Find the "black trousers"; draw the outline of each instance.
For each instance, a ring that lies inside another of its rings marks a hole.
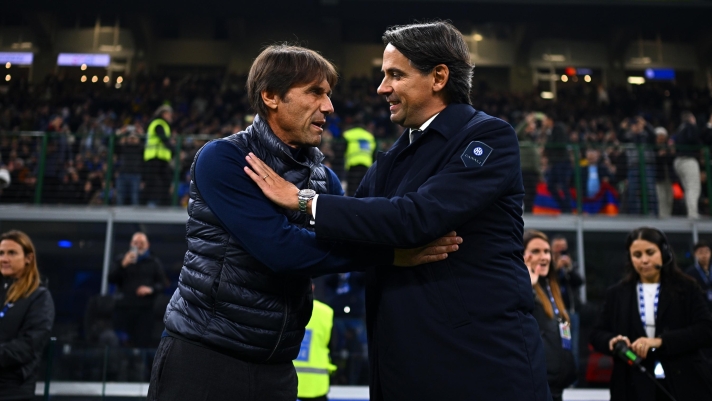
[[[159,346],[154,361],[148,393],[148,401],[295,401],[297,397],[297,376],[291,361],[277,364],[258,364],[243,361],[177,338],[164,337]]]
[[[129,307],[117,306],[114,312],[114,329],[125,332],[128,336],[129,345],[141,348],[155,347],[155,343],[152,343],[153,326],[154,322],[153,309],[152,305],[147,306]]]

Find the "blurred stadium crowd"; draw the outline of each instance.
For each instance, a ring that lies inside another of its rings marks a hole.
[[[683,88],[672,85],[658,85],[606,87],[592,84],[569,85],[558,90],[556,101],[543,99],[538,92],[522,93],[491,89],[482,81],[472,96],[475,108],[508,121],[517,131],[522,152],[522,167],[526,188],[525,211],[545,214],[578,211],[583,213],[685,215],[684,189],[673,165],[675,157],[683,153],[695,158],[701,167],[699,204],[700,213],[709,214],[709,198],[706,168],[710,158],[703,148],[712,144],[712,100],[709,89]],[[252,116],[244,89],[245,77],[236,75],[184,75],[179,78],[138,74],[125,80],[121,87],[81,83],[51,75],[40,83],[30,84],[22,80],[13,81],[0,98],[0,155],[5,172],[0,173],[0,180],[9,181],[0,198],[0,202],[32,203],[39,175],[43,173],[42,203],[79,204],[117,204],[114,176],[107,191],[107,162],[111,151],[114,165],[111,175],[120,173],[132,146],[144,145],[146,129],[157,107],[169,103],[173,108],[173,142],[180,141],[174,167],[178,173],[170,191],[177,191],[178,203],[184,203],[189,169],[194,153],[208,140],[238,132],[251,123]],[[374,134],[381,150],[387,149],[400,133],[400,129],[389,121],[387,104],[376,92],[380,76],[353,78],[338,84],[332,98],[336,112],[328,117],[328,129],[322,141],[322,149],[331,167],[344,180],[342,132],[351,125],[361,125]],[[40,172],[42,133],[48,133],[44,170]],[[598,166],[594,183],[588,167]],[[666,187],[662,194],[655,190],[661,181]],[[116,138],[115,149],[110,146],[111,136]],[[577,202],[576,191],[583,192]]]

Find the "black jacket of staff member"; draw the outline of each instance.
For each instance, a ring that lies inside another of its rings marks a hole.
[[[609,289],[601,316],[591,335],[591,343],[597,351],[610,355],[612,344],[620,340],[628,343],[636,354],[644,357],[642,364],[650,373],[654,371],[656,361],[660,362],[665,374],[664,384],[677,401],[712,400],[712,376],[699,349],[712,345],[712,318],[699,289],[696,284],[676,267],[673,254],[664,236],[656,229],[643,227],[632,231],[626,241],[628,253],[627,276],[619,283]],[[611,401],[666,400],[665,396],[656,392],[655,384],[651,380],[619,358],[615,358],[613,372],[610,385]],[[654,327],[655,334],[653,338],[648,337],[641,320],[639,305],[639,283],[659,283],[659,298]],[[663,267],[657,270],[656,265]]]
[[[55,314],[53,301],[48,290],[40,284],[40,278],[36,263],[34,247],[29,237],[24,233],[17,231],[10,231],[0,235],[0,271],[3,275],[0,279],[0,400],[29,400],[34,398],[38,369],[44,348],[49,338]]]

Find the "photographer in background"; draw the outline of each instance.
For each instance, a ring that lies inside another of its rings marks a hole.
[[[149,252],[150,245],[146,234],[137,231],[132,237],[130,250],[123,255],[118,257],[109,275],[109,282],[118,286],[118,293],[114,313],[114,328],[127,334],[129,343],[133,346],[141,348],[158,346],[151,343],[151,337],[153,330],[153,307],[155,295],[161,292],[168,283],[162,266],[159,260]]]

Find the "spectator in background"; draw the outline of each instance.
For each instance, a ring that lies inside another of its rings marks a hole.
[[[541,167],[541,156],[540,147],[538,142],[539,136],[539,131],[536,126],[542,122],[536,118],[541,114],[530,113],[525,118],[515,129],[519,141],[522,176],[525,191],[524,200],[524,212],[531,212],[536,194],[537,186],[541,179],[542,168]]]
[[[117,193],[116,200],[116,205],[122,205],[127,204],[129,200],[131,205],[139,205],[139,195],[141,183],[141,174],[143,167],[143,155],[144,151],[139,134],[134,130],[120,137],[116,151],[118,158],[116,186]]]
[[[674,152],[668,144],[668,131],[663,127],[655,127],[656,149],[656,154],[655,158],[656,164],[656,192],[658,199],[658,214],[660,218],[667,218],[671,216],[674,201],[672,187],[674,176],[673,168]]]
[[[655,142],[655,135],[652,128],[642,116],[625,120],[621,124],[621,129],[628,144],[626,150],[628,165],[626,196],[627,214],[642,214],[643,196],[647,198],[648,214],[654,215],[657,211],[657,197],[655,191],[655,154],[651,148]],[[640,160],[642,146],[643,161]],[[643,170],[641,174],[641,161]]]
[[[704,241],[698,241],[693,248],[694,259],[695,261],[692,266],[688,267],[685,273],[694,278],[698,282],[710,309],[712,312],[712,275],[710,271],[710,265],[712,253],[710,245]]]
[[[694,219],[699,218],[698,207],[698,203],[701,191],[700,170],[699,162],[697,158],[699,154],[700,136],[694,115],[691,112],[687,111],[681,114],[682,122],[676,133],[672,138],[672,142],[675,146],[675,152],[676,156],[673,163],[675,171],[681,182],[685,195],[685,200],[688,218]]]
[[[557,273],[552,266],[551,248],[548,241],[548,237],[542,232],[534,230],[526,230],[523,237],[524,253],[524,261],[532,276],[532,283],[535,300],[533,314],[537,321],[545,349],[547,370],[547,378],[553,401],[562,401],[563,390],[576,380],[576,366],[572,352],[572,343],[569,317],[562,296],[557,279]]]
[[[13,230],[0,234],[0,396],[0,400],[30,400],[34,398],[37,373],[45,346],[49,339],[55,315],[55,309],[50,292],[42,285],[37,264],[35,248],[31,240],[25,233]]]
[[[109,282],[118,286],[118,292],[114,314],[114,328],[127,334],[129,344],[135,347],[143,348],[158,346],[152,343],[153,323],[153,308],[155,297],[160,292],[169,284],[161,263],[159,259],[150,253],[150,245],[146,234],[137,231],[132,237],[129,250],[124,255],[117,257],[109,275]]]
[[[347,196],[353,196],[367,171],[373,163],[373,157],[376,150],[376,142],[373,134],[365,129],[362,115],[356,115],[353,119],[353,126],[344,132],[343,136],[347,143],[345,155],[345,168],[347,171]]]
[[[586,165],[581,171],[582,185],[586,195],[586,197],[593,198],[600,192],[602,183],[610,183],[612,175],[605,161],[601,159],[601,152],[596,148],[590,147],[586,149]]]
[[[544,119],[543,128],[549,132],[549,138],[545,150],[545,154],[549,163],[549,170],[547,176],[547,185],[551,195],[558,204],[563,213],[571,213],[572,209],[572,199],[570,191],[570,184],[573,171],[569,151],[567,147],[569,140],[567,127],[562,123],[555,123],[552,117],[548,116]]]
[[[708,307],[712,312],[712,275],[710,271],[710,267],[712,255],[712,250],[709,244],[704,241],[698,241],[693,248],[693,252],[695,261],[693,265],[689,267],[685,272],[697,281],[702,291],[704,297],[707,302]],[[712,364],[712,348],[707,348],[702,351],[709,363]]]
[[[144,153],[144,163],[145,189],[147,204],[150,206],[168,205],[170,187],[172,180],[172,174],[171,167],[173,143],[171,140],[171,128],[170,124],[173,118],[173,109],[167,105],[162,105],[154,112],[154,118],[148,126],[146,143]]]

